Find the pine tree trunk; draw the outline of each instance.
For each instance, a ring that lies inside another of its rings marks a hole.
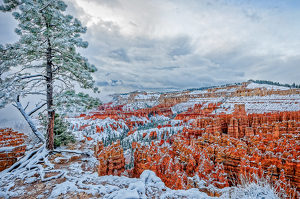
[[[54,117],[55,113],[53,107],[53,79],[52,62],[51,57],[52,59],[52,51],[51,44],[49,38],[48,39],[47,59],[47,69],[46,67],[47,75],[47,79],[46,77],[47,85],[47,106],[48,118],[47,137],[46,146],[48,150],[53,150],[54,148],[54,131],[53,133],[54,127]]]
[[[54,122],[55,112],[53,111],[49,112],[48,113],[48,120],[47,135],[48,135],[47,137],[47,141],[46,146],[48,150],[53,150],[54,148],[54,132],[53,134],[54,126]]]

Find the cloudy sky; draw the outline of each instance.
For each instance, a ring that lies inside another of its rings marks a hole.
[[[88,32],[84,37],[89,43],[89,48],[81,51],[98,69],[95,78],[103,92],[122,92],[136,90],[155,90],[182,89],[244,81],[250,79],[263,79],[288,83],[300,83],[300,1],[296,0],[161,0],[67,0],[68,12],[81,20],[88,28]],[[5,43],[13,41],[17,38],[13,31],[16,25],[12,17],[7,14],[0,14],[0,42]]]

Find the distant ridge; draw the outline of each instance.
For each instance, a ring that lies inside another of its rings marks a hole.
[[[230,86],[236,86],[241,85],[244,83],[252,83],[269,85],[286,87],[289,88],[300,88],[300,85],[298,84],[292,83],[294,84],[285,84],[268,80],[255,80],[251,79],[245,82],[239,82],[224,84],[212,86],[205,86],[197,88],[179,89],[177,90],[174,88],[173,87],[174,91],[154,91],[138,90],[130,92],[122,93],[116,93],[111,95],[111,96],[128,95],[132,93],[156,93],[163,94],[180,92],[193,91],[198,91],[216,88],[222,88]]]
[[[267,84],[271,85],[282,86],[292,88],[300,88],[300,85],[296,85],[295,83],[291,84],[284,84],[277,82],[275,82],[267,80],[254,80],[250,79],[250,80],[247,81],[250,82],[251,82],[259,84]]]

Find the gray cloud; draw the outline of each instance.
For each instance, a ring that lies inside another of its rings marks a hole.
[[[121,48],[119,49],[118,49],[110,51],[109,55],[110,53],[109,57],[115,60],[127,62],[130,62],[130,60],[125,49]]]
[[[300,6],[292,1],[279,2],[271,0],[262,2],[254,1],[228,0],[210,1],[206,0],[202,1],[191,0],[187,1],[179,0],[172,1],[168,0],[161,1],[131,0],[124,1],[112,0],[67,0],[69,13],[80,19],[88,28],[88,32],[84,37],[89,43],[89,48],[80,50],[98,69],[95,78],[104,92],[120,92],[141,89],[150,90],[181,89],[244,81],[250,79],[265,79],[290,83],[295,82],[299,84],[300,67],[298,65],[300,57],[300,40],[298,36],[300,29],[300,22],[296,20],[300,15],[294,7]],[[1,14],[1,37],[2,41],[14,40],[12,32],[14,25],[11,19],[7,19],[7,15]]]
[[[83,3],[82,0],[77,0],[78,15],[89,28],[86,36],[90,44],[89,49],[84,52],[99,69],[96,78],[103,91],[121,92],[125,90],[148,89],[183,89],[193,87],[207,86],[225,83],[244,81],[251,78],[258,79],[265,79],[290,83],[300,81],[296,75],[291,75],[291,71],[300,72],[295,60],[300,58],[299,47],[300,41],[294,32],[299,32],[299,22],[290,22],[290,19],[300,15],[290,9],[289,4],[269,2],[261,3],[245,3],[245,1],[187,1],[141,1],[133,0],[112,2],[108,5],[106,1],[93,1],[89,4]],[[102,10],[110,15],[94,13],[93,9]],[[111,84],[115,80],[119,80],[120,84]],[[86,20],[88,14],[92,20]],[[147,13],[143,11],[147,8]]]

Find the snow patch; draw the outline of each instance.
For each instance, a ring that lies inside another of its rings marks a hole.
[[[248,84],[246,88],[249,89],[262,88],[266,88],[268,90],[289,90],[290,88],[288,87],[280,86],[265,84],[260,84],[252,82],[253,83]]]

